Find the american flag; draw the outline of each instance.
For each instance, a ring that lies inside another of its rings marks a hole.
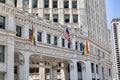
[[[64,33],[64,36],[67,40],[70,45],[71,43],[70,35],[68,29],[67,27]]]

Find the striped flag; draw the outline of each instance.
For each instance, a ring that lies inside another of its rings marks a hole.
[[[71,43],[70,35],[68,29],[67,27],[64,33],[64,36],[67,40],[70,45]]]
[[[32,25],[32,32],[30,36],[30,42],[34,43],[35,46],[36,44],[34,34],[34,27]]]
[[[89,54],[88,43],[88,41],[85,41],[85,42],[81,44],[81,46],[82,54],[85,55]]]

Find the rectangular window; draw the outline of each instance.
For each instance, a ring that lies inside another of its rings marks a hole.
[[[29,0],[23,0],[23,4],[24,6],[28,6],[29,4]]]
[[[56,14],[53,15],[53,20],[54,22],[58,22],[58,15]]]
[[[57,1],[53,1],[53,8],[57,8]]]
[[[109,69],[109,76],[111,76],[111,69]]]
[[[96,65],[96,72],[98,75],[98,65]]]
[[[70,44],[68,42],[68,48],[70,48]]]
[[[69,23],[69,18],[71,17],[67,14],[65,14],[64,17],[64,21],[65,23]]]
[[[38,2],[37,1],[39,0],[32,0],[32,6],[33,8],[37,8],[37,4]]]
[[[20,26],[16,26],[16,32],[17,32],[16,36],[21,37],[22,35],[22,28]]]
[[[0,80],[4,80],[4,73],[0,73]]]
[[[32,36],[32,31],[33,30],[29,29],[29,40],[30,38],[31,34]]]
[[[92,78],[92,80],[95,80],[95,78]]]
[[[0,16],[0,27],[1,29],[5,29],[5,17],[4,16]]]
[[[44,8],[49,8],[49,0],[44,0]]]
[[[14,66],[14,74],[18,74],[18,66]]]
[[[45,14],[45,19],[48,20],[50,19],[50,15],[49,14]]]
[[[30,71],[29,69],[30,73],[39,73],[39,68],[35,67],[30,67]]]
[[[78,21],[78,15],[73,15],[73,23],[77,23]]]
[[[42,33],[41,32],[37,32],[37,39],[40,43],[42,40]]]
[[[5,0],[0,0],[0,2],[5,3]]]
[[[77,51],[78,49],[78,44],[79,43],[75,42],[75,47]]]
[[[57,45],[57,38],[58,37],[54,36],[54,45]]]
[[[66,39],[62,38],[62,47],[65,47],[65,40]]]
[[[77,1],[72,1],[72,8],[77,8]]]
[[[0,62],[4,62],[5,49],[5,46],[0,45]]]
[[[68,8],[69,6],[69,1],[64,1],[64,8]]]
[[[47,34],[47,43],[50,44],[51,42],[51,40],[49,39],[51,39],[49,34]]]
[[[93,74],[94,72],[94,65],[95,64],[91,63],[91,70]]]

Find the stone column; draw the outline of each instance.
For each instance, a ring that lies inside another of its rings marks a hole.
[[[54,45],[54,34],[52,34],[50,38],[51,38],[51,44]]]
[[[57,42],[59,47],[62,47],[62,40],[60,39],[62,39],[60,35],[58,38],[58,41]]]
[[[43,13],[44,9],[43,10],[44,6],[44,0],[38,0],[38,16],[43,17],[44,13],[43,15],[44,11]]]
[[[26,23],[24,24],[22,30],[23,28],[22,32],[23,31],[22,35],[24,38],[25,39],[29,39],[29,26],[30,26],[28,22],[24,22]]]
[[[34,33],[35,38],[35,42],[37,42],[37,26],[35,24],[34,28],[35,32]]]
[[[39,72],[40,76],[40,80],[45,80],[45,68],[43,67],[38,68],[41,70]]]
[[[78,80],[78,76],[77,65],[77,60],[75,59],[74,58],[70,64],[70,80]],[[86,80],[87,80],[87,79],[86,78]]]
[[[21,10],[23,10],[23,0],[17,0],[17,8]]]
[[[15,0],[6,0],[6,4],[7,4],[11,6],[15,6],[14,1]]]
[[[52,0],[49,0],[49,4],[50,12],[50,20],[53,21],[53,16],[52,7],[53,5]]]
[[[42,41],[43,43],[47,43],[47,33],[44,29],[42,36]]]
[[[24,79],[22,80],[29,80],[29,55],[28,54],[30,53],[26,52],[25,52],[24,56],[25,62],[24,63],[24,67],[23,72],[21,71],[24,75]]]
[[[73,22],[73,18],[72,7],[72,0],[69,0],[69,4],[70,12],[70,23],[72,24]],[[72,25],[70,26],[73,27]]]
[[[83,80],[91,80],[92,79],[91,66],[91,61],[86,61],[84,62],[85,64],[85,70],[82,72],[83,76],[82,75]]]
[[[65,48],[68,48],[68,42],[65,38]]]
[[[53,67],[51,70],[51,75],[50,73],[51,77],[51,80],[57,80],[57,68]]]
[[[32,0],[29,0],[29,13],[32,13]]]
[[[73,36],[72,41],[72,45],[71,46],[74,51],[75,49],[75,36]]]
[[[66,78],[65,69],[61,69],[61,74],[62,80],[66,80]]]
[[[99,64],[99,69],[98,70],[100,79],[99,77],[99,79],[102,80],[103,80],[102,71],[102,64]]]
[[[9,43],[6,47],[6,53],[5,57],[6,55],[6,61],[5,59],[6,65],[6,80],[14,80],[14,41],[12,41],[13,39],[12,37]]]

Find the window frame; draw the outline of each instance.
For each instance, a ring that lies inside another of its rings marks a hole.
[[[53,14],[53,20],[54,22],[58,22],[58,18],[58,14]],[[57,18],[55,18],[56,16]]]
[[[58,40],[57,36],[54,36],[54,45],[57,45],[57,38]]]
[[[72,8],[75,9],[77,8],[77,1],[72,1]],[[75,5],[76,3],[76,7]]]
[[[53,5],[52,7],[54,8],[58,8],[58,1],[57,0],[53,0]],[[55,1],[56,3],[55,5],[54,3]]]
[[[69,8],[69,1],[64,1],[64,8]]]
[[[77,14],[73,14],[73,23],[78,23],[78,15]]]
[[[3,18],[3,22],[4,23],[0,22],[0,25],[2,25],[0,28],[1,29],[5,29],[5,24],[6,22],[5,18],[6,20],[5,16],[0,15],[1,18]]]
[[[38,0],[34,1],[36,0],[32,0],[32,8],[37,8],[38,4]]]
[[[22,27],[20,26],[16,26],[16,32],[17,32],[16,36],[18,37],[22,37]],[[20,35],[18,35],[19,33],[18,34],[18,29],[20,29]]]
[[[39,32],[38,30],[37,35],[37,41],[42,42],[42,32]],[[38,34],[39,34],[39,35],[38,36]]]
[[[3,80],[5,80],[4,76],[5,78],[5,73],[0,72],[0,77],[2,74]]]
[[[1,54],[0,59],[0,64],[1,62],[4,63],[5,61],[5,46],[4,45],[0,45],[1,48],[2,46],[2,51],[3,49],[2,54],[0,51],[0,56]]]
[[[69,14],[65,14],[64,17],[64,21],[65,23],[69,23],[70,21],[70,15]],[[68,20],[67,18],[68,16]]]
[[[6,3],[6,0],[2,0],[4,1],[0,1],[2,3]]]
[[[49,8],[49,0],[44,0],[44,8]],[[47,3],[46,4],[46,2],[47,2]]]
[[[62,47],[65,47],[65,40],[66,39],[62,38]]]
[[[47,34],[47,43],[50,44],[51,44],[51,35],[49,34]]]

